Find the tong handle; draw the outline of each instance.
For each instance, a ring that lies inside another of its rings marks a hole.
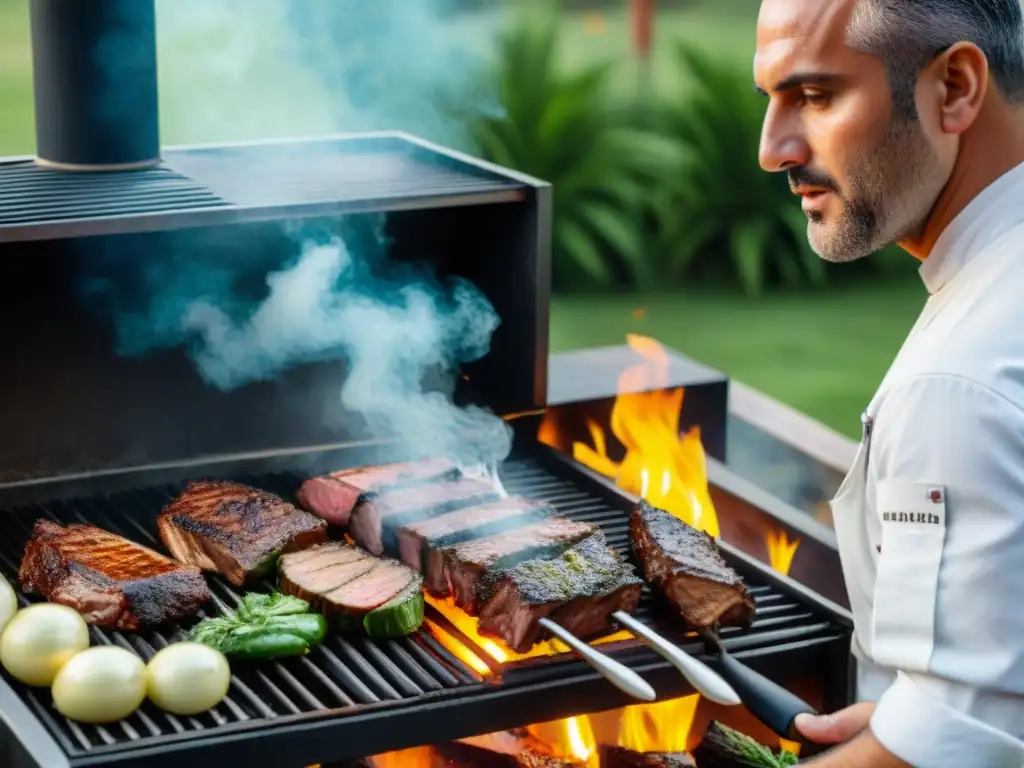
[[[746,708],[760,721],[784,739],[805,743],[805,739],[796,728],[794,723],[796,716],[803,713],[817,715],[815,709],[798,697],[773,681],[733,658],[725,649],[716,633],[713,638],[701,633],[718,653],[712,657],[711,664],[737,692]]]
[[[546,618],[540,618],[539,623],[573,650],[577,652],[585,661],[615,686],[632,697],[644,701],[653,701],[657,698],[654,689],[635,672],[619,662],[599,652],[589,645],[583,642],[559,625]]]

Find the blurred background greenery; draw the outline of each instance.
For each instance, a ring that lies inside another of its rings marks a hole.
[[[919,310],[924,294],[912,259],[901,252],[885,252],[855,265],[825,265],[806,246],[806,222],[783,177],[763,173],[757,165],[757,146],[765,104],[752,88],[751,67],[758,0],[658,0],[651,57],[639,57],[632,42],[632,0],[449,0],[448,30],[475,40],[488,51],[502,110],[473,110],[457,103],[437,107],[464,122],[469,149],[486,158],[553,182],[555,198],[552,344],[554,351],[621,342],[628,331],[647,334],[854,437],[859,432],[859,416]],[[27,0],[0,0],[0,155],[30,154],[34,144]],[[178,119],[201,74],[189,53],[204,42],[190,38],[173,50],[160,50],[162,137],[165,144],[254,138],[218,124],[209,135]],[[249,67],[218,99],[251,98],[268,70],[278,67],[268,52],[266,63]],[[256,130],[279,135],[287,132],[288,110],[269,105]],[[498,6],[501,11],[498,41],[490,39]],[[302,94],[303,83],[297,73],[291,91]]]

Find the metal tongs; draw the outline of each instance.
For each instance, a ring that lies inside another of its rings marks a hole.
[[[741,703],[739,695],[725,680],[708,666],[689,655],[625,612],[617,611],[612,615],[616,620],[676,667],[699,694],[712,701],[727,706],[735,706]],[[652,687],[632,670],[580,640],[556,623],[545,617],[538,622],[575,651],[590,665],[616,687],[634,698],[644,701],[655,701],[656,694]]]

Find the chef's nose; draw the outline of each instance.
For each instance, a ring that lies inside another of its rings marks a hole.
[[[802,132],[799,122],[790,115],[777,109],[774,105],[770,105],[766,113],[763,125],[759,151],[759,161],[762,168],[769,172],[783,171],[795,166],[804,166],[810,162],[810,148]]]

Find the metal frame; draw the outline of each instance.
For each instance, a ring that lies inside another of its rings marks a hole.
[[[272,757],[277,763],[299,767],[326,759],[341,760],[629,705],[631,701],[582,662],[568,656],[529,660],[508,666],[499,685],[487,682],[424,694],[414,699],[353,707],[350,711],[321,711],[278,717],[269,722],[234,723],[203,731],[161,736],[158,744],[134,749],[124,744],[95,748],[85,756],[69,758],[56,738],[40,724],[48,715],[44,710],[34,711],[0,678],[0,745],[5,745],[11,768],[54,768],[107,765],[169,768],[187,762],[198,767],[237,761],[239,765],[267,761],[268,750],[288,748],[286,753]],[[774,647],[751,649],[741,632],[724,640],[734,656],[779,682],[815,669],[825,671],[823,696],[829,709],[848,703],[854,691],[846,674],[852,618],[848,612],[724,544],[722,550],[734,567],[805,605],[821,621],[805,630],[778,630],[785,643]],[[545,446],[538,446],[537,455],[547,469],[626,513],[637,500],[606,479]],[[661,699],[675,698],[694,692],[673,667],[645,647],[626,643],[614,655],[657,687]],[[96,477],[65,478],[55,495],[64,496],[82,488],[113,487],[159,476],[188,474],[189,464],[107,474],[100,483]],[[703,644],[693,640],[684,645],[690,653],[703,655]],[[227,469],[240,458],[224,457],[220,467]],[[263,461],[278,465],[284,457],[266,455]],[[45,488],[21,485],[20,489],[43,493]],[[354,446],[340,446],[338,450],[351,456]],[[759,645],[772,637],[767,631],[755,642]],[[832,626],[836,632],[824,638],[819,633]],[[299,459],[296,451],[287,460]]]

